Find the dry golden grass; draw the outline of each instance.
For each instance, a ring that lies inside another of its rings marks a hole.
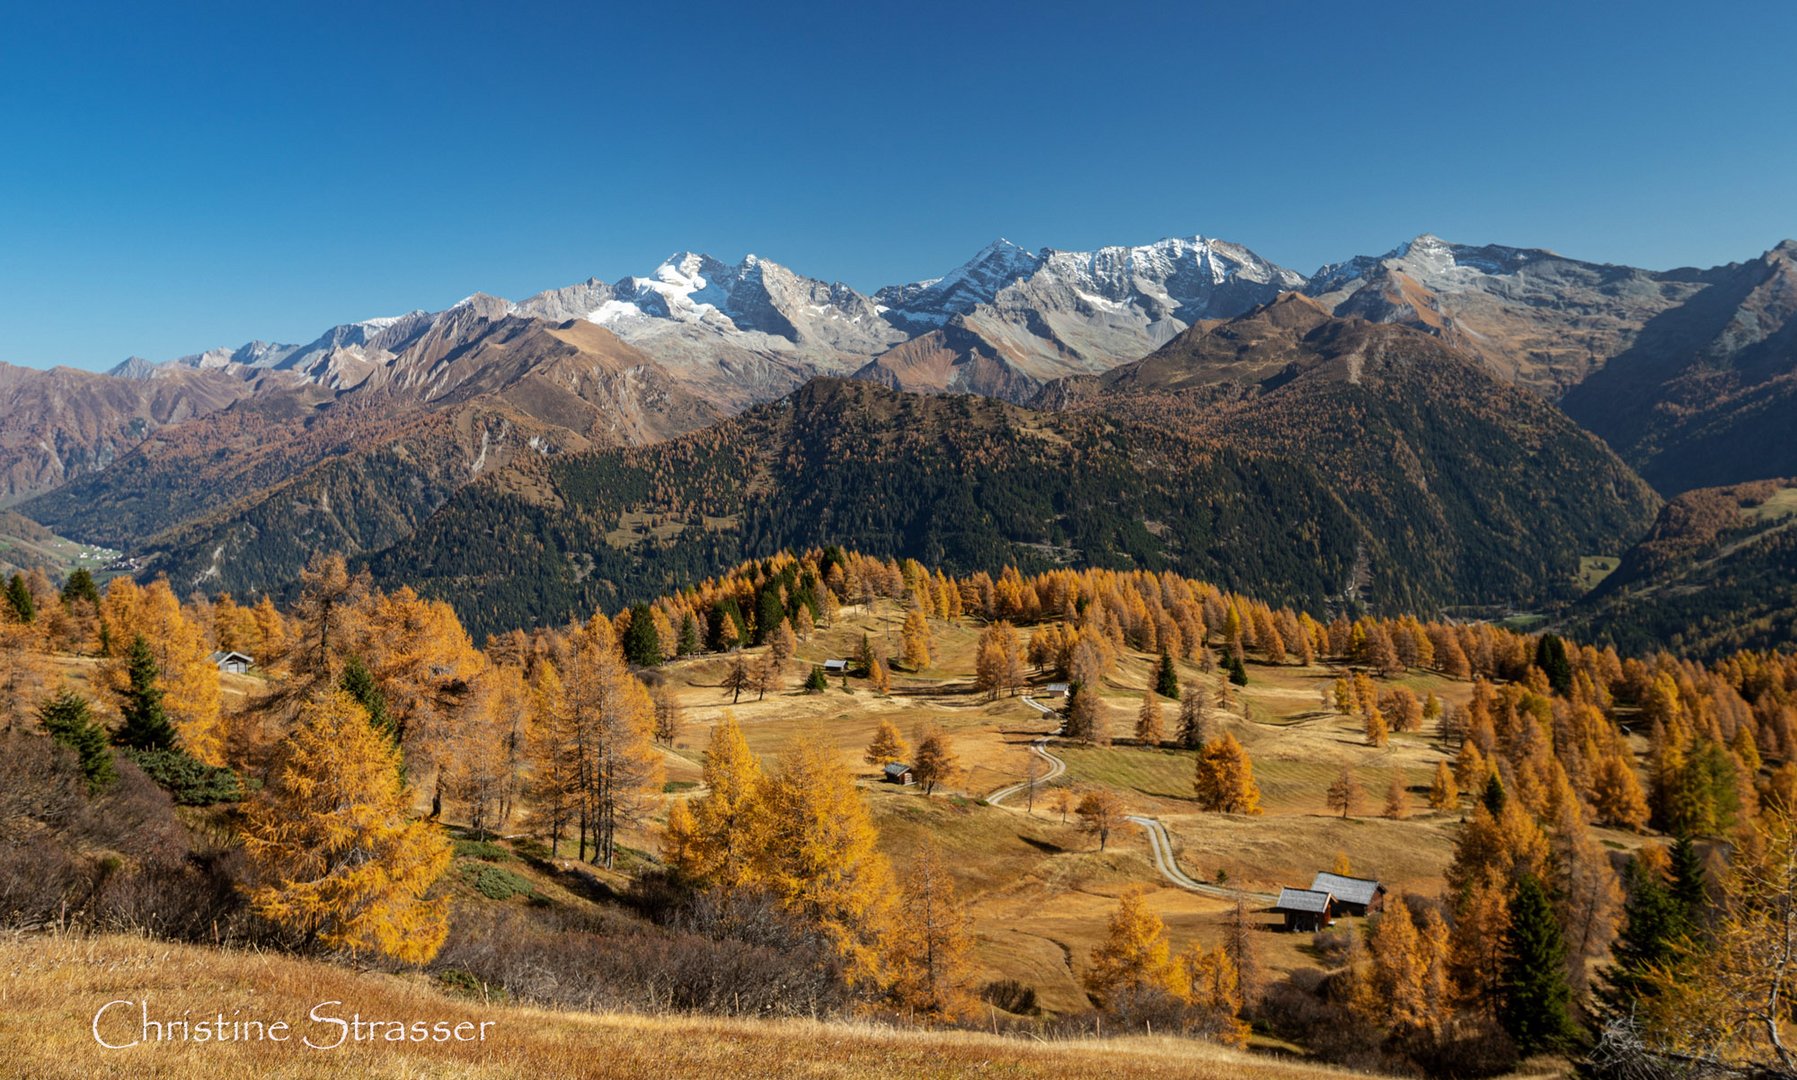
[[[811,664],[856,655],[864,636],[882,658],[896,652],[903,608],[884,600],[870,607],[850,606],[802,643],[784,690],[732,705],[721,686],[729,661],[712,655],[667,664],[661,671],[687,709],[688,730],[667,756],[669,780],[696,781],[711,723],[732,708],[756,752],[769,756],[793,738],[824,739],[871,781],[860,755],[881,720],[891,719],[907,737],[926,724],[949,732],[966,773],[932,798],[871,782],[866,785],[885,850],[901,871],[927,842],[942,846],[972,917],[982,978],[1017,978],[1036,989],[1040,1003],[1053,1013],[1087,1008],[1079,977],[1122,890],[1142,884],[1179,945],[1194,937],[1214,944],[1233,904],[1169,886],[1154,867],[1141,829],[1126,824],[1099,854],[1096,840],[1056,820],[1043,795],[1031,817],[1016,796],[1002,809],[976,805],[982,796],[1024,777],[1030,740],[1053,731],[1058,722],[1009,697],[989,702],[971,689],[978,621],[933,622],[934,662],[921,673],[894,672],[892,695],[877,696],[863,679],[832,679],[828,691],[809,695],[796,689]],[[1130,746],[1055,748],[1069,765],[1068,781],[1118,790],[1132,811],[1162,817],[1186,872],[1209,882],[1222,870],[1231,884],[1270,894],[1282,884],[1305,885],[1343,850],[1358,868],[1402,890],[1438,893],[1451,851],[1451,827],[1459,815],[1430,815],[1424,795],[1435,763],[1447,757],[1423,735],[1396,735],[1387,748],[1367,748],[1356,723],[1321,707],[1337,673],[1326,668],[1253,664],[1230,713],[1214,719],[1249,748],[1263,793],[1264,817],[1235,819],[1197,812],[1191,797],[1192,753]],[[1101,688],[1113,734],[1126,737],[1159,657],[1128,652]],[[1348,822],[1327,816],[1323,794],[1342,766],[1352,767],[1365,792],[1358,818]],[[1274,973],[1312,964],[1307,939],[1268,933],[1264,961]],[[1456,705],[1469,699],[1470,685],[1414,671],[1392,681]],[[1394,775],[1410,787],[1413,818],[1404,822],[1375,819]],[[1181,663],[1181,685],[1214,687],[1217,677]],[[656,835],[648,830],[624,838],[632,846],[654,850]],[[1166,703],[1163,716],[1170,728],[1178,706]],[[1255,923],[1271,927],[1277,919],[1257,911]]]
[[[1229,1077],[1233,1080],[1320,1080],[1352,1074],[1294,1061],[1257,1056],[1188,1040],[1140,1037],[1048,1043],[966,1032],[940,1033],[838,1023],[582,1014],[489,1004],[443,993],[422,978],[363,973],[296,958],[157,943],[129,937],[70,938],[16,936],[0,938],[0,1075],[19,1080],[118,1078],[161,1080],[256,1077],[271,1080],[334,1077],[465,1080],[511,1078],[776,1076],[783,1077],[1072,1077],[1102,1074],[1114,1078]],[[108,1051],[93,1040],[93,1013],[108,1001],[148,999],[154,1012],[255,1016],[298,1023],[290,1042],[162,1043]],[[327,1042],[337,1031],[304,1023],[315,1003],[341,1001],[343,1015],[490,1025],[485,1043],[360,1042],[320,1051],[296,1042],[303,1033]]]

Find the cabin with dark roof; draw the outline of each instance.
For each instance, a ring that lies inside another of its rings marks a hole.
[[[1277,901],[1272,910],[1284,916],[1284,928],[1290,932],[1316,932],[1325,928],[1332,922],[1335,911],[1335,899],[1329,892],[1282,887]]]
[[[222,673],[239,674],[246,674],[254,662],[252,656],[233,650],[214,651],[208,658]]]
[[[1386,892],[1385,887],[1376,880],[1359,878],[1324,872],[1318,872],[1309,890],[1328,892],[1334,897],[1339,913],[1352,916],[1365,916],[1382,911]]]
[[[916,783],[911,766],[901,763],[894,762],[884,765],[882,778],[884,782],[907,786]]]

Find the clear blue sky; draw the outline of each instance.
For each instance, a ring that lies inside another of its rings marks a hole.
[[[448,304],[477,289],[513,297],[586,278],[646,272],[673,250],[695,248],[733,259],[748,251],[864,289],[944,273],[998,234],[1028,246],[1076,248],[1196,233],[1235,240],[1307,274],[1323,261],[1382,251],[1423,230],[1465,241],[1547,246],[1574,256],[1657,267],[1742,260],[1797,232],[1797,108],[1791,63],[1797,3],[1431,4],[1091,3],[514,3],[126,5],[10,2],[0,14],[0,361],[105,367],[134,352],[157,359],[255,337],[304,342],[332,323]]]

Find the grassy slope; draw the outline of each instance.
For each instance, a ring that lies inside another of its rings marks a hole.
[[[1049,792],[1040,792],[1033,816],[1017,796],[1001,808],[980,804],[982,796],[1024,777],[1028,742],[1053,731],[1057,722],[1008,697],[989,703],[970,686],[978,624],[933,622],[935,660],[922,673],[895,673],[891,697],[877,697],[860,678],[813,696],[796,689],[808,664],[852,655],[865,633],[882,657],[895,651],[901,608],[882,601],[869,610],[851,607],[802,645],[785,690],[733,706],[720,686],[728,662],[718,656],[679,661],[661,669],[685,707],[688,728],[668,756],[669,780],[696,781],[710,724],[731,709],[756,753],[769,756],[794,737],[824,739],[869,781],[864,787],[886,850],[901,874],[925,843],[940,844],[972,915],[980,979],[1015,978],[1034,988],[1044,1009],[1063,1013],[1088,1007],[1079,981],[1123,890],[1142,885],[1178,947],[1195,938],[1213,946],[1233,904],[1170,886],[1155,869],[1141,828],[1128,824],[1112,834],[1105,848],[1052,811]],[[1395,735],[1387,748],[1368,748],[1356,722],[1320,709],[1321,693],[1336,673],[1321,667],[1249,665],[1250,685],[1237,693],[1231,716],[1212,713],[1216,727],[1232,731],[1250,752],[1263,794],[1264,816],[1248,818],[1198,812],[1192,799],[1193,753],[1120,744],[1107,747],[1050,746],[1068,765],[1068,782],[1116,789],[1131,811],[1163,819],[1185,872],[1208,882],[1222,871],[1230,884],[1274,894],[1280,885],[1305,885],[1344,852],[1356,869],[1402,890],[1438,895],[1461,814],[1429,811],[1425,793],[1436,762],[1450,759],[1426,733]],[[908,739],[920,725],[934,724],[949,732],[966,773],[932,797],[874,782],[860,755],[883,717],[892,719]],[[1103,687],[1112,735],[1126,738],[1157,657],[1127,652]],[[1273,974],[1318,965],[1307,936],[1271,932],[1279,920],[1257,907],[1252,917],[1263,962]],[[1351,768],[1364,794],[1353,819],[1344,820],[1324,806],[1324,792],[1343,766]],[[1397,680],[1421,695],[1433,690],[1451,705],[1468,701],[1471,684],[1413,672]],[[1392,777],[1408,786],[1411,817],[1400,821],[1379,817]],[[1215,678],[1181,662],[1182,686],[1213,685]],[[658,840],[648,830],[626,837],[629,845],[653,852]],[[1602,830],[1612,845],[1635,846],[1641,838]],[[1178,706],[1168,702],[1162,712],[1170,734]]]
[[[0,569],[8,572],[41,567],[57,576],[79,568],[98,570],[119,555],[116,551],[93,545],[85,545],[58,535],[12,510],[0,509]]]
[[[1336,1070],[1238,1053],[1194,1041],[1153,1038],[1045,1043],[966,1033],[932,1033],[843,1024],[581,1014],[493,1005],[446,995],[422,979],[353,972],[341,967],[287,957],[164,944],[117,936],[88,939],[27,936],[0,940],[0,1075],[27,1080],[122,1077],[149,1080],[255,1076],[275,1080],[321,1077],[410,1078],[608,1077],[717,1076],[856,1077],[987,1075],[1037,1077],[1106,1075],[1117,1080],[1156,1077],[1229,1077],[1233,1080],[1300,1080],[1350,1075]],[[267,1042],[147,1045],[109,1052],[95,1044],[90,1031],[94,1010],[110,1000],[148,999],[154,1012],[240,1013],[301,1023],[315,1003],[336,1000],[366,1017],[493,1022],[486,1044],[361,1043],[327,1051]]]

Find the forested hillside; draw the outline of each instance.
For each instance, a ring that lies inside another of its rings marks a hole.
[[[1689,656],[1713,657],[1744,648],[1768,649],[1786,647],[1797,637],[1797,482],[1769,481],[1688,492],[1668,503],[1645,538],[1623,557],[1614,572],[1573,610],[1571,624],[1575,631],[1636,654],[1669,647]]]
[[[1621,551],[1651,520],[1656,498],[1615,456],[1536,396],[1502,385],[1434,339],[1410,329],[1335,320],[1297,298],[1240,320],[1193,329],[1141,366],[1163,374],[1068,388],[1060,408],[1036,412],[981,398],[913,396],[861,383],[818,379],[790,397],[684,438],[652,446],[528,460],[462,491],[412,535],[369,561],[378,579],[405,582],[452,602],[478,632],[562,620],[586,606],[623,604],[778,548],[837,542],[968,571],[1014,564],[1034,570],[1064,564],[1181,571],[1315,609],[1432,610],[1461,605],[1524,605],[1571,597],[1580,556]],[[1243,369],[1193,351],[1249,336],[1275,345]]]

